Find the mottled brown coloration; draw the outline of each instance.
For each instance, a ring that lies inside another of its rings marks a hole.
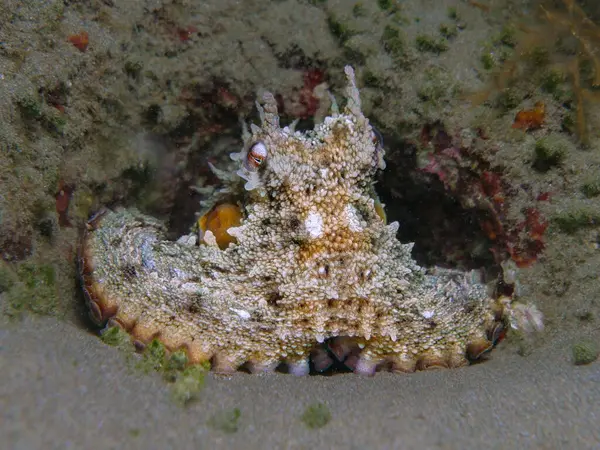
[[[320,344],[327,340],[331,353],[359,373],[371,374],[380,367],[400,372],[465,365],[470,357],[479,357],[493,346],[497,331],[510,308],[510,302],[490,299],[485,286],[471,281],[466,273],[438,269],[430,273],[416,264],[410,256],[412,244],[401,244],[396,238],[397,223],[385,224],[374,189],[374,174],[385,167],[382,150],[367,119],[363,116],[352,69],[347,67],[347,104],[340,114],[336,110],[312,131],[304,134],[287,127],[280,128],[274,96],[266,93],[260,113],[262,123],[244,134],[244,149],[231,157],[240,164],[237,174],[246,181],[244,188],[232,181],[228,189],[244,207],[241,225],[228,231],[236,240],[222,250],[209,230],[199,247],[165,240],[163,224],[134,210],[105,211],[91,221],[82,249],[82,276],[93,319],[124,327],[139,344],[159,338],[169,350],[185,349],[192,363],[211,360],[214,370],[230,372],[247,363],[252,371],[271,370],[283,361],[294,374],[307,374],[309,354]],[[264,146],[251,150],[265,159],[248,163],[248,151],[259,142]],[[328,358],[321,352],[319,366],[326,366]]]

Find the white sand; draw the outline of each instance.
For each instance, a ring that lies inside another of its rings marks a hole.
[[[600,449],[600,363],[579,367],[571,365],[568,338],[543,347],[527,358],[517,356],[511,348],[496,349],[490,362],[462,369],[403,375],[381,373],[369,379],[351,374],[299,378],[282,374],[258,376],[241,373],[227,378],[210,376],[199,401],[184,408],[171,401],[167,384],[157,375],[146,375],[133,368],[121,352],[73,325],[50,318],[28,318],[19,323],[0,322],[0,449],[180,449],[221,448],[268,449],[369,448],[392,449]],[[317,401],[326,402],[333,416],[329,424],[319,430],[308,429],[299,418],[308,405]],[[208,425],[207,420],[216,412],[237,407],[242,411],[237,433],[227,434]]]

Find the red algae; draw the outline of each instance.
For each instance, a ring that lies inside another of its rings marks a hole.
[[[80,33],[71,35],[68,37],[68,41],[74,45],[79,51],[84,52],[87,50],[89,43],[89,37],[87,31],[81,31]]]

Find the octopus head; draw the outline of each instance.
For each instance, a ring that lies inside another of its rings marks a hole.
[[[258,105],[262,126],[252,126],[251,132],[246,133],[244,149],[231,157],[240,163],[237,174],[244,179],[247,198],[244,202],[246,210],[244,225],[238,229],[230,230],[242,244],[246,242],[271,251],[271,257],[283,258],[293,262],[295,269],[306,282],[296,279],[292,281],[296,286],[314,284],[314,280],[330,280],[315,283],[342,286],[372,277],[374,260],[378,257],[377,241],[385,241],[394,234],[398,224],[386,226],[382,206],[378,201],[373,185],[376,172],[385,168],[381,135],[371,125],[360,109],[360,101],[352,69],[347,68],[346,104],[340,112],[334,101],[330,115],[308,132],[295,131],[293,126],[280,127],[275,98],[269,93],[265,94],[262,105]],[[321,296],[331,298],[336,296],[330,292]],[[282,276],[278,279],[289,281],[289,277]]]

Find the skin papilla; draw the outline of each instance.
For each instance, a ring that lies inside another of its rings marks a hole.
[[[261,124],[244,133],[244,148],[231,156],[239,165],[235,176],[226,176],[232,204],[241,205],[241,223],[227,230],[234,240],[221,248],[210,230],[203,231],[199,245],[193,240],[167,241],[164,224],[133,209],[105,210],[90,219],[81,254],[81,273],[91,314],[96,322],[122,327],[141,348],[158,338],[169,351],[185,351],[190,364],[211,362],[213,370],[230,373],[243,365],[254,372],[270,371],[283,363],[292,374],[308,374],[310,358],[316,355],[321,369],[334,357],[344,362],[357,373],[370,374],[382,368],[403,372],[440,367],[459,367],[485,354],[502,335],[511,304],[506,298],[495,299],[468,273],[439,269],[425,270],[411,258],[412,244],[403,244],[396,239],[397,222],[388,224],[378,210],[374,184],[376,172],[385,168],[379,137],[363,114],[352,68],[347,67],[347,103],[340,113],[334,104],[331,115],[309,132],[298,132],[289,127],[281,128],[274,97],[267,93],[260,108]]]

